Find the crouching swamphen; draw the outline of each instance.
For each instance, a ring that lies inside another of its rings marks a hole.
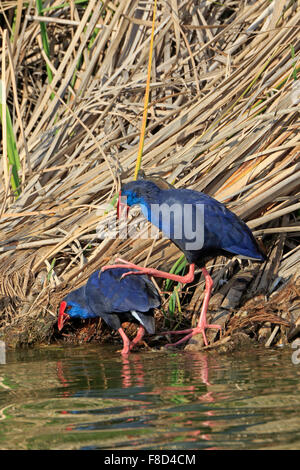
[[[191,283],[194,279],[195,266],[201,268],[205,278],[205,295],[197,327],[186,330],[169,332],[174,334],[187,333],[185,337],[173,345],[179,344],[187,340],[196,334],[202,333],[206,345],[208,344],[205,333],[205,328],[212,328],[221,329],[219,325],[207,324],[206,315],[213,282],[205,267],[207,261],[221,255],[228,257],[238,256],[262,262],[267,258],[259,247],[249,227],[236,215],[215,199],[203,193],[194,190],[173,188],[163,189],[150,180],[141,179],[123,185],[120,193],[118,207],[118,216],[123,206],[140,205],[144,216],[174,242],[180,250],[184,253],[189,264],[189,271],[184,277],[150,268],[144,268],[119,259],[115,261],[125,263],[128,268],[137,270],[133,274],[142,274],[169,279],[183,283]],[[105,273],[107,269],[120,267],[122,264],[104,266],[102,269]],[[132,272],[128,271],[123,278]]]
[[[147,276],[128,276],[120,282],[121,276],[130,271],[124,267],[103,272],[99,270],[92,274],[85,285],[78,289],[73,291],[67,295],[60,305],[58,320],[58,329],[61,330],[68,319],[77,317],[84,319],[101,317],[113,329],[118,330],[123,340],[123,345],[122,354],[128,354],[133,347],[144,337],[145,330],[150,334],[155,334],[154,309],[160,307],[160,297],[154,285]],[[133,341],[129,340],[121,325],[124,322],[131,322],[140,324],[137,334]]]

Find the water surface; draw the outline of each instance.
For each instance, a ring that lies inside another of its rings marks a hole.
[[[29,350],[7,351],[6,364],[0,366],[0,449],[144,449],[148,450],[247,449],[300,449],[300,366],[291,361],[293,349],[277,350],[268,350],[257,348],[229,354],[158,351],[133,353],[126,358],[121,357],[116,347],[90,344],[76,347],[52,346]]]

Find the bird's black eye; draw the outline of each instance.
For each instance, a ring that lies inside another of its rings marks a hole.
[[[67,311],[69,311],[71,309],[71,305],[67,305],[66,310]]]

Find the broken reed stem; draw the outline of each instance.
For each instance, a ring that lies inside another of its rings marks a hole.
[[[139,147],[134,176],[134,180],[137,180],[139,171],[141,167],[141,164],[144,144],[145,132],[147,120],[148,108],[149,98],[150,84],[152,63],[153,47],[154,39],[155,21],[157,2],[157,0],[154,0],[153,14],[151,35],[150,48],[149,52],[148,69],[146,86],[144,104],[144,109],[141,129]]]
[[[8,169],[7,141],[7,135],[6,104],[6,49],[7,35],[7,31],[5,28],[2,32],[2,69],[0,97],[1,101],[2,121],[2,131],[3,159],[3,172],[5,188],[5,192],[7,191],[9,186]]]

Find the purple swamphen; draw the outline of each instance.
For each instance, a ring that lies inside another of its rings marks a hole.
[[[61,330],[68,319],[77,317],[83,319],[100,317],[113,329],[117,330],[121,335],[123,342],[122,354],[128,354],[133,347],[144,337],[145,330],[150,334],[154,334],[155,330],[154,309],[160,307],[160,297],[152,281],[146,276],[127,276],[124,280],[120,281],[122,275],[130,271],[124,266],[121,268],[102,272],[99,270],[95,271],[89,278],[86,284],[80,288],[70,292],[60,304],[58,320],[58,329]],[[121,325],[124,322],[129,322],[136,323],[140,325],[136,336],[133,341],[129,340]]]
[[[203,193],[194,190],[173,188],[163,189],[150,180],[139,179],[123,185],[120,192],[117,212],[119,217],[123,206],[127,206],[127,212],[129,206],[140,205],[144,216],[170,239],[171,239],[184,254],[189,264],[189,271],[184,277],[150,268],[144,268],[120,259],[115,261],[125,263],[128,268],[137,270],[133,274],[142,274],[169,279],[183,283],[191,283],[194,279],[195,266],[201,267],[205,280],[205,295],[197,327],[185,330],[170,332],[175,334],[186,333],[185,337],[173,345],[180,344],[198,333],[202,334],[206,345],[208,344],[205,333],[205,328],[214,328],[221,329],[219,325],[207,324],[206,315],[213,284],[212,278],[204,267],[207,261],[221,255],[231,258],[236,255],[242,257],[262,262],[267,258],[258,245],[249,227],[236,215],[215,199]],[[122,264],[107,265],[101,269],[105,272],[109,269],[122,266]],[[129,270],[122,278],[131,273]]]

